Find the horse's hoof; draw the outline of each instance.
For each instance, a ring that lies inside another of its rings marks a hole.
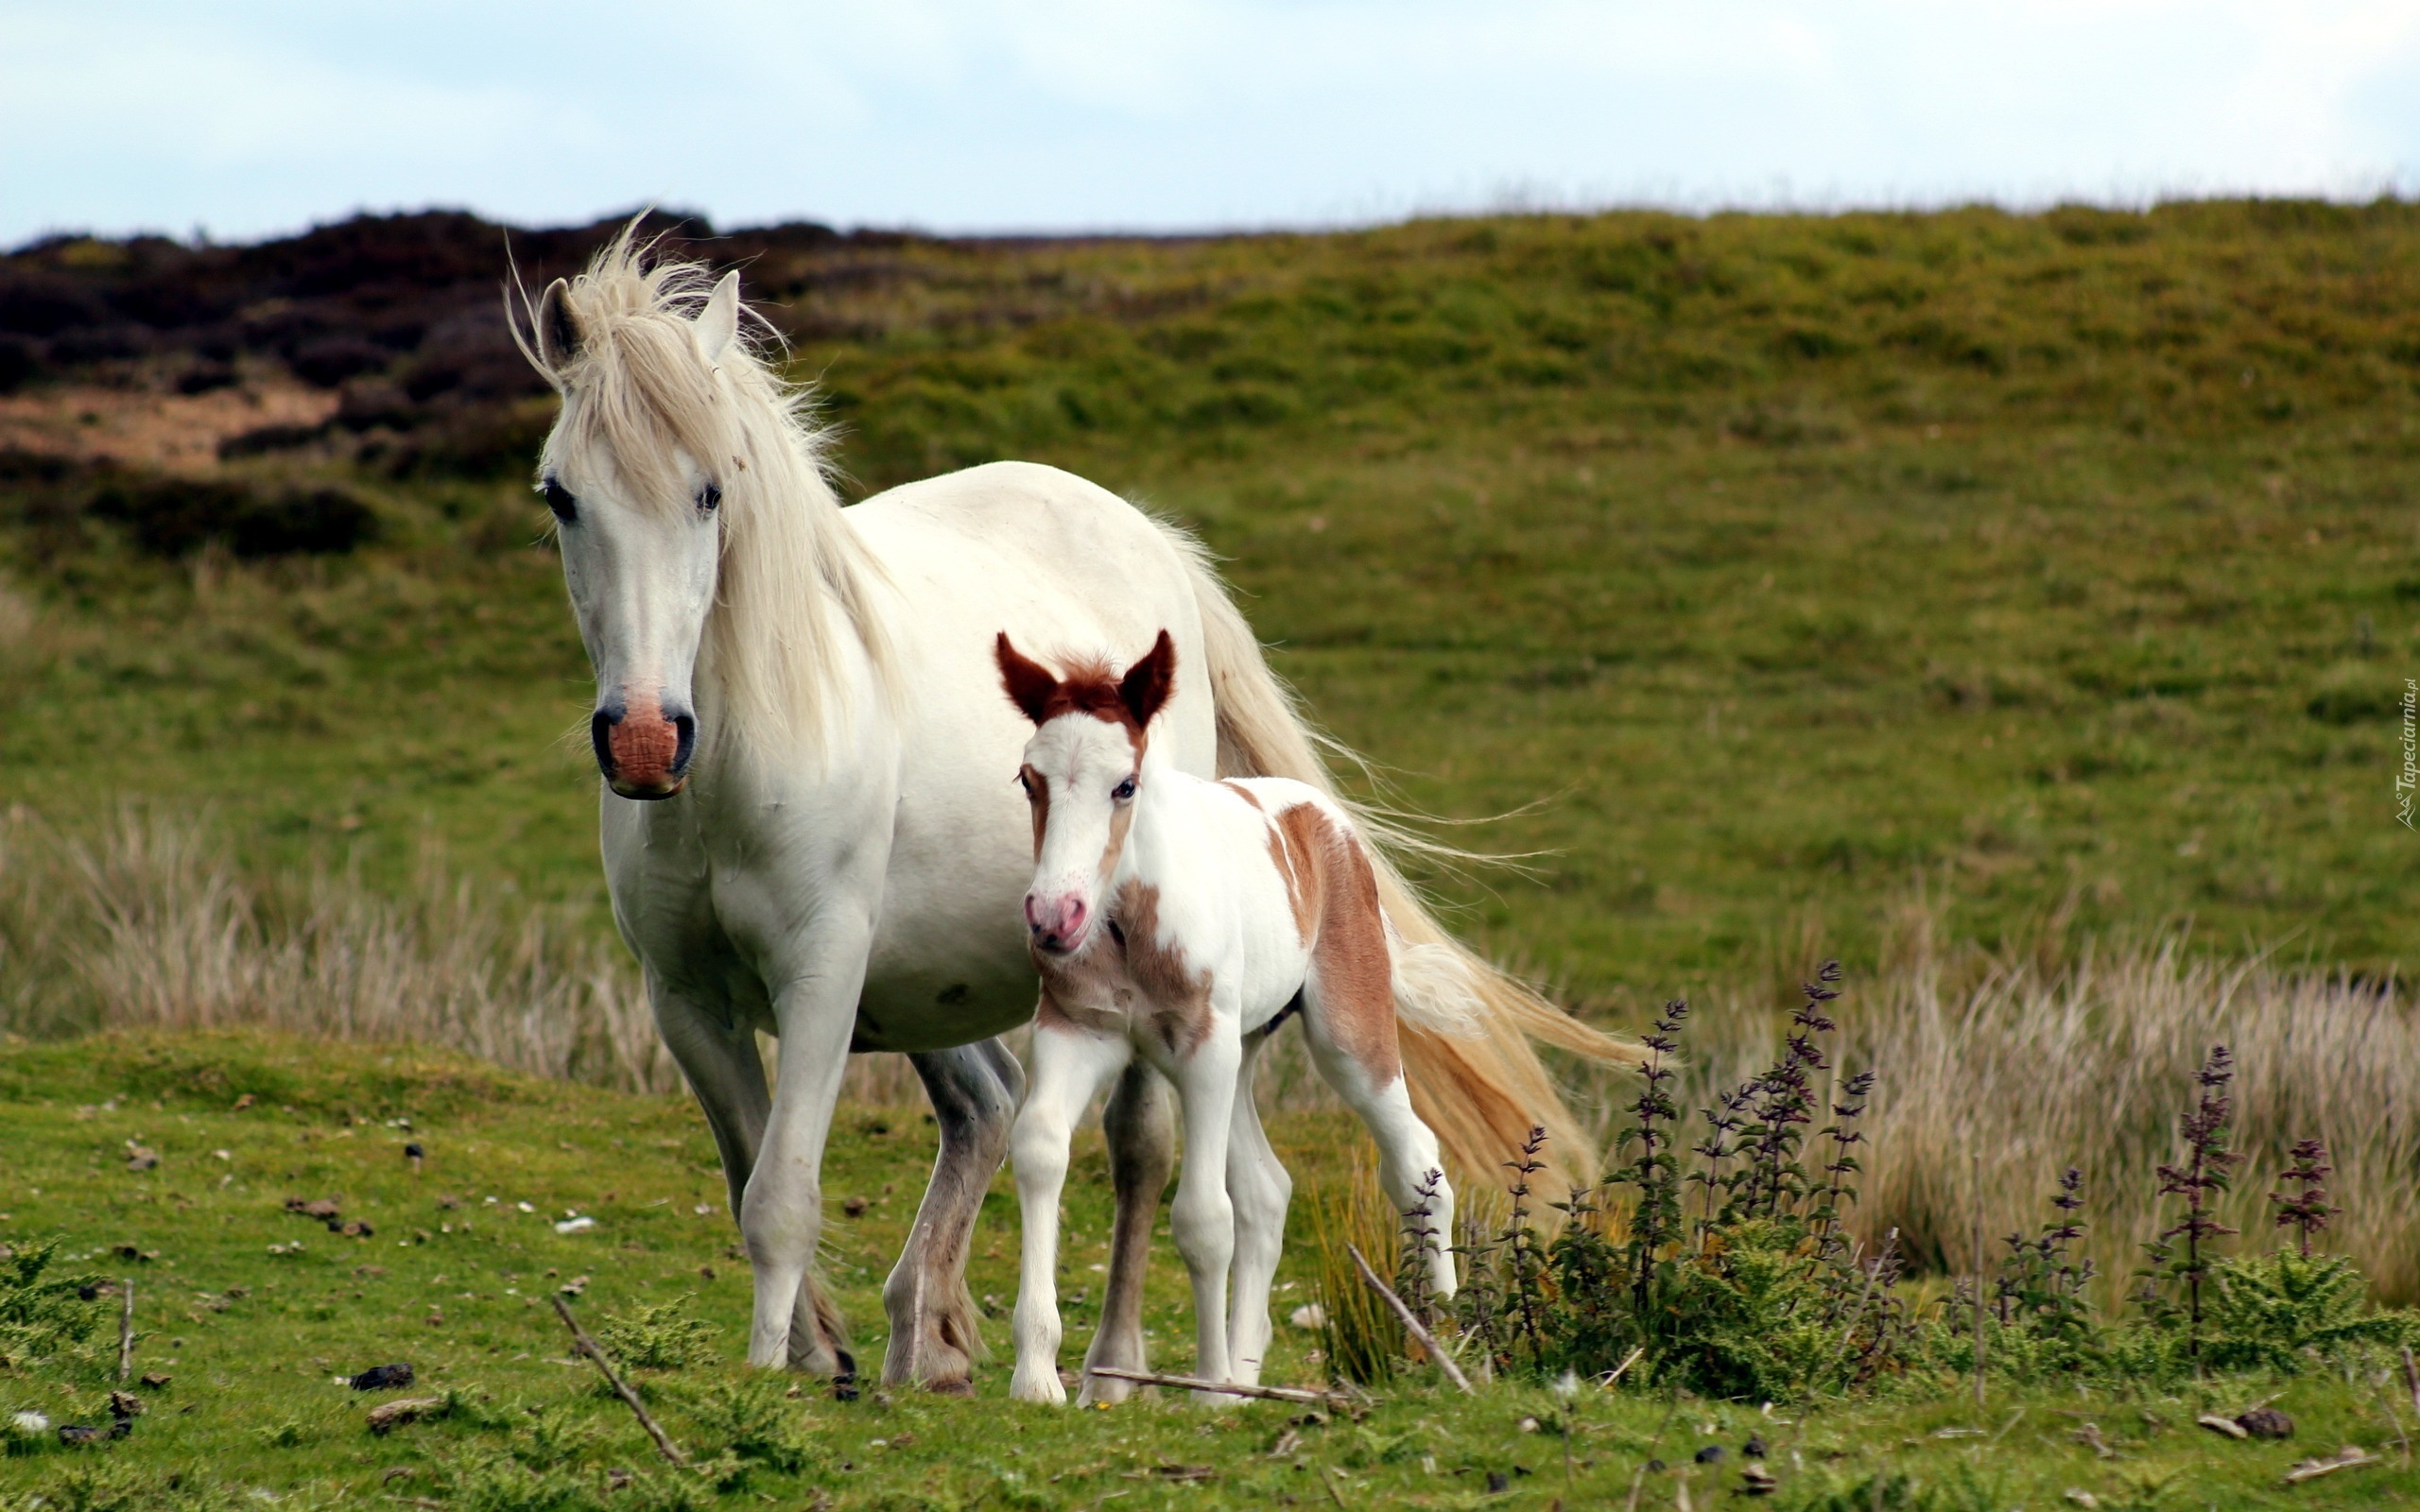
[[[1012,1400],[1048,1406],[1064,1406],[1066,1400],[1065,1389],[1055,1375],[1028,1375],[1021,1372],[1011,1381],[1011,1395]]]
[[[933,1394],[951,1397],[972,1398],[977,1393],[971,1380],[963,1376],[948,1379],[923,1383],[923,1389]]]

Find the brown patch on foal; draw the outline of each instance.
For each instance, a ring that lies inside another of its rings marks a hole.
[[[1113,915],[1123,934],[1123,953],[1127,972],[1153,1008],[1153,1025],[1173,1053],[1189,1057],[1207,1036],[1211,1022],[1212,973],[1194,970],[1182,950],[1159,943],[1158,888],[1131,881],[1119,889]]]
[[[1035,1025],[1044,1029],[1076,1028],[1094,1033],[1123,1037],[1136,1012],[1149,1012],[1150,1025],[1174,1053],[1188,1056],[1205,1040],[1211,1022],[1212,973],[1195,970],[1183,951],[1159,942],[1158,889],[1129,881],[1118,892],[1094,943],[1070,957],[1032,953],[1043,981]]]
[[[1121,676],[1108,662],[1096,658],[1074,662],[1063,679],[1016,650],[1004,630],[995,637],[995,658],[1007,695],[1037,727],[1066,713],[1081,713],[1125,729],[1140,764],[1150,723],[1173,691],[1176,655],[1171,638],[1165,629],[1159,633],[1150,651]]]
[[[1315,816],[1318,812],[1306,803],[1282,813],[1270,826],[1267,842],[1272,864],[1284,882],[1300,940],[1307,948],[1313,945],[1317,932],[1317,869],[1305,833],[1306,825],[1297,816],[1307,813]]]
[[[1357,836],[1317,804],[1304,802],[1281,811],[1274,818],[1270,839],[1271,857],[1286,879],[1298,927],[1311,954],[1320,1020],[1327,1036],[1370,1074],[1376,1087],[1386,1087],[1401,1074],[1390,951],[1373,866]]]
[[[1038,863],[1046,831],[1049,800],[1048,778],[1028,765],[1021,768],[1029,803],[1034,852]]]

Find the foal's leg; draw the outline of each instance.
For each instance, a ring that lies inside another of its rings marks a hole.
[[[1259,1120],[1253,1091],[1253,1070],[1268,1035],[1262,1031],[1244,1041],[1227,1155],[1226,1183],[1235,1214],[1236,1246],[1228,1329],[1232,1381],[1257,1384],[1271,1333],[1268,1298],[1283,1247],[1285,1224],[1292,1189],[1289,1176],[1271,1148]]]
[[[1208,1033],[1188,1057],[1172,1068],[1182,1108],[1185,1154],[1171,1211],[1171,1229],[1191,1279],[1197,1323],[1196,1377],[1219,1382],[1234,1380],[1228,1348],[1227,1287],[1236,1249],[1235,1211],[1227,1190],[1227,1161],[1242,1053],[1234,1010],[1218,1011]],[[1203,1391],[1196,1397],[1204,1403],[1231,1401],[1230,1398]]]
[[[1139,1387],[1132,1382],[1091,1374],[1098,1366],[1140,1372],[1149,1370],[1142,1318],[1148,1258],[1160,1202],[1175,1168],[1176,1136],[1172,1087],[1156,1070],[1139,1058],[1128,1064],[1108,1099],[1103,1117],[1115,1204],[1108,1269],[1098,1325],[1086,1358],[1079,1403],[1123,1401]]]
[[[971,1363],[985,1353],[965,1276],[968,1243],[989,1184],[1007,1153],[1010,1125],[1024,1086],[1024,1074],[1004,1045],[996,1039],[946,1051],[909,1056],[928,1092],[940,1130],[940,1147],[930,1182],[903,1253],[886,1283],[884,1297],[892,1330],[883,1373],[886,1384],[915,1383],[948,1394],[972,1395]]]
[[[1433,1234],[1428,1259],[1431,1288],[1440,1298],[1451,1297],[1458,1286],[1451,1252],[1455,1198],[1443,1176],[1437,1138],[1413,1110],[1399,1062],[1391,991],[1379,1001],[1345,983],[1343,991],[1327,993],[1316,982],[1305,993],[1305,1029],[1315,1066],[1369,1128],[1380,1151],[1379,1184],[1399,1211],[1408,1211],[1423,1201],[1422,1188],[1433,1176],[1435,1188],[1428,1199]]]
[[[1125,1066],[1132,1052],[1126,1040],[1089,1033],[1046,1013],[1035,1028],[1031,1049],[1031,1087],[1011,1132],[1011,1143],[1023,1222],[1022,1263],[1019,1295],[1011,1324],[1017,1349],[1010,1394],[1016,1400],[1059,1405],[1066,1396],[1058,1373],[1058,1353],[1063,1333],[1056,1295],[1060,1202],[1065,1180],[1074,1125],[1099,1086]]]

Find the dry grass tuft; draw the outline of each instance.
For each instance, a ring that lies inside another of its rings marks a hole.
[[[1904,1254],[1936,1274],[1966,1271],[1978,1151],[1987,1232],[1996,1237],[2038,1228],[2066,1166],[2083,1172],[2088,1251],[2111,1297],[2141,1261],[2142,1244],[2175,1218],[2158,1203],[2156,1167],[2183,1154],[2176,1120],[2193,1105],[2195,1070],[2217,1043],[2235,1053],[2235,1146],[2248,1156],[2219,1215],[2243,1233],[2230,1247],[2273,1247],[2271,1192],[2297,1139],[2323,1138],[2337,1160],[2331,1191],[2342,1209],[2323,1242],[2360,1260],[2382,1302],[2420,1303],[2420,1014],[2398,984],[2360,981],[2260,956],[2219,960],[2190,953],[2181,933],[2146,942],[2092,943],[2000,954],[1936,945],[1927,928],[1906,929],[1878,976],[1849,979],[1837,1008],[1844,1038],[1835,1077],[1870,1068],[1880,1074],[1859,1155],[1867,1166],[1852,1226],[1868,1245],[1896,1227]],[[1780,1047],[1781,1020],[1767,1008],[1720,1002],[1693,1021],[1680,1091],[1692,1142],[1704,1134],[1694,1110],[1770,1063]],[[1606,1078],[1589,1090],[1609,1139],[1630,1084]]]
[[[400,899],[372,890],[348,874],[321,869],[298,877],[255,875],[242,868],[203,821],[129,803],[87,833],[68,833],[21,807],[0,816],[0,1031],[47,1039],[105,1030],[252,1027],[348,1040],[440,1044],[528,1074],[638,1091],[680,1092],[685,1085],[656,1032],[638,969],[623,947],[565,909],[527,905],[449,871],[434,846],[424,852],[417,887]],[[863,1104],[922,1106],[924,1093],[904,1056],[855,1057],[843,1095]]]
[[[42,1038],[109,1029],[254,1027],[347,1040],[444,1044],[518,1071],[638,1091],[671,1091],[682,1083],[656,1038],[637,975],[619,948],[546,908],[511,905],[425,856],[418,887],[406,898],[380,896],[343,873],[320,870],[299,878],[247,875],[199,822],[162,811],[125,806],[87,835],[65,833],[23,809],[0,818],[0,1028]]]

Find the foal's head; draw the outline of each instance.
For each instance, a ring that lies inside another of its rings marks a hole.
[[[1036,724],[1018,775],[1032,809],[1037,870],[1023,907],[1035,948],[1055,955],[1081,949],[1100,910],[1100,894],[1115,868],[1144,774],[1150,725],[1174,688],[1175,651],[1170,635],[1162,629],[1150,652],[1119,677],[1107,662],[1075,666],[1064,679],[1018,653],[1004,631],[997,638],[995,655],[1009,696]]]

